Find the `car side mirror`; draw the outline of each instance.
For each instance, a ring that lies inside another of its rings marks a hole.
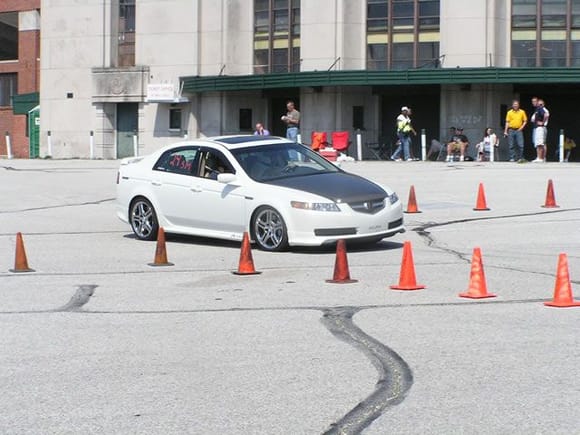
[[[237,178],[235,174],[231,173],[219,173],[217,177],[217,181],[224,184],[230,184],[237,180]]]

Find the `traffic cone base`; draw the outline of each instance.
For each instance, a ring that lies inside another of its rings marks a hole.
[[[479,299],[496,297],[496,295],[487,292],[486,282],[480,248],[476,247],[473,251],[471,266],[470,279],[469,286],[467,292],[460,293],[458,296],[464,298]]]
[[[573,297],[569,273],[567,255],[563,253],[559,255],[553,301],[543,302],[546,306],[563,308],[580,306],[580,301],[575,301]]]
[[[545,208],[559,208],[559,207],[556,203],[553,185],[553,183],[551,179],[549,179],[548,182],[546,197],[544,206],[543,204],[542,207]]]
[[[359,281],[357,280],[351,279],[349,269],[347,256],[346,249],[346,241],[342,239],[337,241],[336,250],[336,255],[334,273],[332,279],[324,280],[328,283],[343,284],[354,283]]]
[[[427,287],[424,285],[417,284],[413,286],[412,286],[390,285],[389,287],[390,289],[397,290],[408,291],[413,290],[417,290],[424,289]]]
[[[563,308],[580,306],[580,301],[565,302],[561,302],[551,301],[549,302],[544,302],[544,305],[547,306]]]
[[[239,262],[238,269],[239,270],[231,272],[236,275],[254,275],[263,273],[255,270],[253,259],[251,251],[251,247],[248,232],[246,231],[243,236]]]
[[[165,233],[163,227],[159,227],[157,239],[156,249],[154,261],[153,263],[148,263],[149,266],[157,267],[164,266],[172,266],[175,264],[168,262],[167,257],[166,244]]]
[[[415,213],[421,213],[421,211],[419,211],[416,199],[414,187],[415,186],[411,185],[409,194],[409,198],[408,202],[407,209],[404,213],[410,213],[408,214]]]
[[[390,289],[395,290],[402,290],[406,291],[423,289],[427,286],[416,283],[416,278],[411,243],[409,240],[404,242],[401,267],[399,281],[399,283],[394,285],[389,286]]]
[[[489,293],[483,294],[475,294],[471,293],[468,291],[469,292],[460,293],[459,296],[465,298],[477,299],[490,298],[496,297],[498,295]]]
[[[488,211],[491,209],[487,207],[483,183],[480,183],[479,186],[478,190],[478,194],[475,208],[472,209],[475,211]]]
[[[21,231],[16,234],[15,264],[14,269],[9,269],[10,272],[17,273],[34,272],[34,269],[29,268],[23,241],[22,235]]]

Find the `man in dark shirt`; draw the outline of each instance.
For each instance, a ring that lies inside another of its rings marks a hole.
[[[447,145],[447,162],[453,161],[453,153],[459,151],[460,153],[460,161],[464,161],[465,157],[465,151],[469,143],[468,139],[463,133],[463,128],[457,127],[455,130],[455,133],[451,138]]]

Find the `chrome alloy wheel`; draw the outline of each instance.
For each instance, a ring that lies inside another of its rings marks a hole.
[[[267,251],[279,251],[284,249],[287,247],[288,239],[286,226],[282,217],[277,210],[270,207],[261,207],[256,213],[253,220],[253,234],[256,241],[260,248]]]
[[[130,222],[133,231],[138,238],[142,240],[155,240],[157,236],[158,226],[156,214],[154,209],[150,202],[144,198],[138,198],[132,202],[130,213]]]

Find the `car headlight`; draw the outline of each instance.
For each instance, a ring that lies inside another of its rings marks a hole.
[[[396,203],[399,199],[398,195],[394,192],[392,194],[388,196],[388,199],[391,205]]]
[[[340,210],[335,203],[312,203],[296,201],[291,201],[292,208],[307,210],[321,211],[336,212],[340,212]]]

